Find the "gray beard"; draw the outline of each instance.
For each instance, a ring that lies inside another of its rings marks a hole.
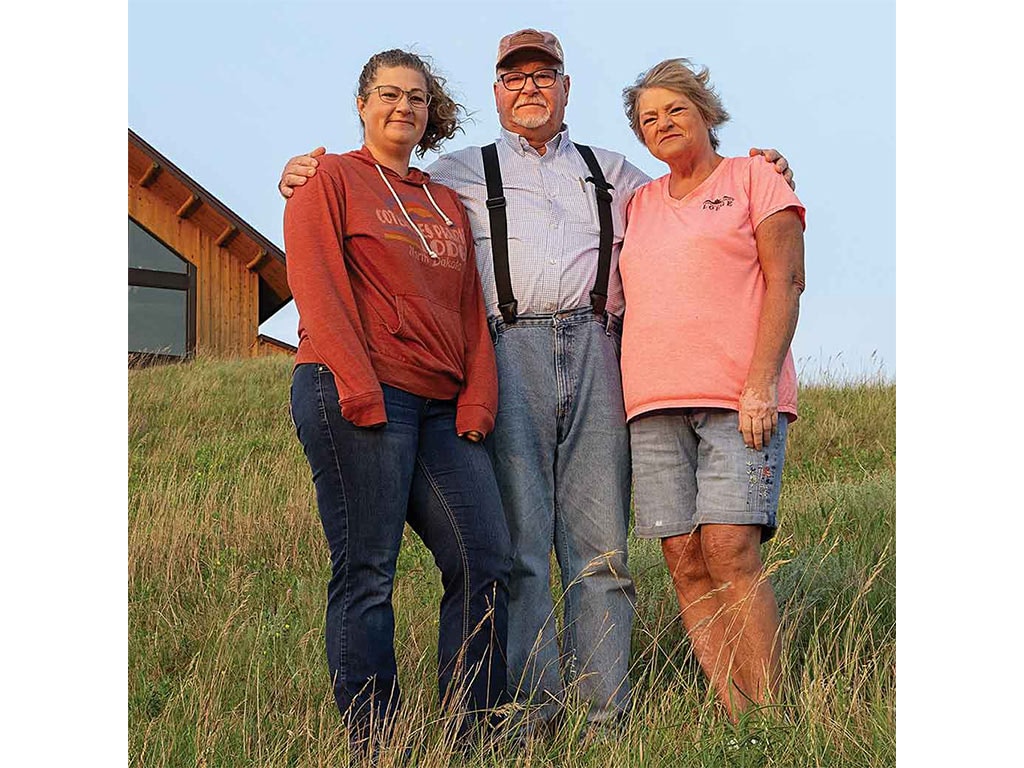
[[[542,114],[532,114],[528,116],[521,116],[514,109],[511,117],[511,121],[518,126],[528,129],[535,129],[540,127],[550,120],[551,114],[550,109],[544,104],[544,110]]]

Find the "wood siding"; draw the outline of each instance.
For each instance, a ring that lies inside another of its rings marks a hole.
[[[253,345],[252,356],[259,357],[274,355],[285,355],[290,357],[294,357],[297,351],[297,347],[263,335],[259,335]]]
[[[175,195],[161,195],[159,184],[143,187],[136,180],[129,168],[128,215],[155,235],[177,253],[197,268],[197,292],[196,353],[220,356],[250,356],[256,353],[253,343],[258,334],[259,316],[259,277],[228,249],[215,245],[216,236],[202,228],[202,205],[187,218],[179,218],[177,212],[186,198],[172,199]],[[223,230],[223,225],[219,224],[216,230]]]

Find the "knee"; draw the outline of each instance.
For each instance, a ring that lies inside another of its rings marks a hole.
[[[662,539],[662,551],[670,574],[677,587],[706,581],[709,576],[700,544],[699,536],[695,534],[685,534]]]
[[[479,552],[472,556],[467,565],[469,571],[465,575],[465,582],[474,601],[482,597],[488,610],[495,609],[505,609],[509,599],[509,586],[511,571],[511,559],[508,549],[500,549],[494,548],[485,553]]]
[[[490,580],[498,583],[503,588],[507,587],[511,575],[513,560],[513,552],[510,536],[503,518],[499,518],[500,524],[496,523],[493,527],[492,535],[488,539],[479,558],[483,565],[485,576]]]
[[[756,526],[726,526],[710,525],[702,527],[701,540],[701,549],[706,567],[712,579],[720,584],[750,580],[759,576],[762,566],[760,555],[760,529]]]
[[[442,552],[435,552],[435,561],[442,574],[444,583],[467,582],[473,590],[479,589],[486,585],[497,584],[500,589],[507,589],[512,569],[511,549],[507,536],[490,536],[466,546],[446,549]]]
[[[635,590],[629,569],[625,549],[618,549],[605,552],[592,556],[588,562],[574,564],[577,569],[572,580],[567,584],[568,588],[578,584],[579,588],[596,595],[611,592],[619,592],[623,591],[632,596]],[[563,586],[567,582],[563,578]]]
[[[498,585],[501,589],[507,589],[511,577],[512,565],[512,556],[510,546],[496,546],[489,549],[484,557],[480,558],[482,562],[482,571],[483,578]]]

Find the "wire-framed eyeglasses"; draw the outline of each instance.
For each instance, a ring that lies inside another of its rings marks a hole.
[[[531,79],[537,89],[551,88],[556,82],[560,71],[553,68],[543,68],[530,73],[518,71],[512,71],[499,75],[499,79],[507,90],[514,91],[521,91],[525,86],[527,79]]]
[[[427,109],[432,100],[432,95],[418,88],[411,89],[407,91],[397,86],[391,85],[379,85],[369,88],[366,96],[369,96],[369,92],[376,91],[380,99],[385,103],[394,104],[399,102],[404,94],[406,97],[410,106],[414,109]]]

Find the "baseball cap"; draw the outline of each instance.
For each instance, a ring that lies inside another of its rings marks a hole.
[[[497,57],[496,66],[501,66],[502,61],[513,53],[522,50],[533,50],[541,52],[554,59],[560,64],[564,64],[564,57],[561,45],[556,36],[550,32],[527,28],[502,37],[499,43]]]

